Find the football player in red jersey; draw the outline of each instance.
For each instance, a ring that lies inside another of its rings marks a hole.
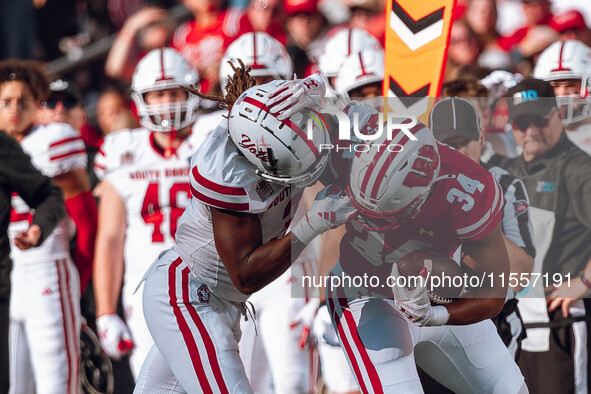
[[[489,319],[501,310],[506,292],[499,279],[508,272],[509,264],[499,225],[502,208],[502,195],[500,187],[489,173],[458,152],[445,145],[436,143],[430,130],[421,123],[407,119],[401,121],[399,131],[389,141],[384,137],[366,142],[364,149],[359,149],[350,162],[349,196],[361,215],[346,224],[347,232],[341,244],[340,261],[331,271],[331,278],[351,278],[376,277],[379,282],[362,286],[336,286],[327,288],[327,302],[333,323],[361,390],[365,393],[423,392],[414,361],[441,383],[456,392],[523,393],[527,391],[522,375]],[[452,256],[461,245],[464,256],[463,260],[471,269],[469,277],[486,278],[488,282],[473,282],[468,293],[446,305],[431,305],[426,286],[413,291],[387,281],[397,277],[396,262],[409,252],[424,249],[434,249]],[[365,124],[377,126],[377,113],[365,115]],[[350,114],[361,110],[359,105],[353,103],[344,111]]]

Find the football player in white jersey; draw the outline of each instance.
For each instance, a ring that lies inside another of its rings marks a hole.
[[[241,314],[249,314],[245,303],[249,295],[269,284],[287,270],[302,249],[316,236],[347,221],[355,211],[343,194],[323,193],[315,200],[306,216],[292,227],[292,233],[285,234],[291,222],[291,208],[296,206],[302,189],[315,181],[325,167],[328,157],[319,151],[319,144],[329,141],[327,130],[323,123],[313,123],[313,138],[309,140],[303,130],[311,113],[302,109],[315,105],[324,95],[324,84],[318,75],[295,81],[275,81],[243,91],[254,83],[243,68],[236,70],[223,101],[230,110],[228,123],[220,124],[194,155],[190,174],[193,197],[179,222],[175,246],[162,255],[152,266],[146,275],[144,294],[145,317],[155,342],[140,374],[135,393],[163,393],[172,391],[194,393],[253,393],[238,352]]]
[[[558,106],[564,110],[564,118],[563,122],[570,140],[587,153],[591,155],[591,49],[582,42],[573,40],[555,42],[542,52],[534,69],[534,77],[548,81],[553,87],[557,98]]]
[[[252,295],[249,299],[257,313],[256,322],[242,318],[241,323],[242,338],[239,343],[240,353],[248,379],[255,393],[264,393],[271,392],[282,393],[315,392],[316,384],[317,357],[314,349],[305,345],[311,321],[316,311],[318,294],[313,294],[314,289],[305,289],[300,295],[292,294],[292,285],[300,283],[303,274],[312,275],[316,270],[316,257],[313,248],[308,248],[293,266],[270,284]],[[293,77],[292,63],[283,45],[266,33],[256,32],[243,34],[229,46],[224,55],[220,68],[220,76],[221,86],[225,87],[234,71],[230,64],[238,65],[238,59],[242,60],[245,66],[252,68],[250,74],[259,86],[276,79],[287,80]]]
[[[347,28],[339,31],[336,34],[326,41],[322,55],[318,58],[318,70],[326,82],[327,88],[327,96],[333,96],[337,95],[335,81],[344,62],[347,57],[357,53],[364,49],[378,51],[383,49],[379,41],[365,30],[355,28],[351,29]]]
[[[136,379],[141,366],[153,342],[144,319],[141,302],[141,292],[134,294],[136,286],[151,262],[164,250],[173,245],[178,221],[191,197],[189,178],[189,159],[210,131],[204,127],[196,127],[198,98],[180,89],[181,84],[198,84],[199,76],[178,52],[169,48],[152,50],[138,63],[132,81],[132,97],[137,106],[142,127],[134,130],[126,129],[109,134],[95,160],[95,167],[102,178],[99,208],[99,228],[97,236],[96,261],[93,281],[96,301],[97,331],[105,352],[114,359],[129,352],[132,373]],[[120,292],[125,315],[126,323],[115,313]]]
[[[87,158],[84,144],[78,132],[65,123],[34,124],[42,101],[48,94],[48,83],[41,68],[32,62],[20,61],[0,62],[0,126],[21,144],[23,150],[31,156],[33,164],[44,174],[51,177],[63,190],[69,217],[65,218],[39,248],[23,251],[13,248],[11,252],[14,263],[11,311],[11,393],[28,393],[35,389],[40,393],[78,393],[78,373],[79,363],[78,334],[80,327],[79,307],[80,287],[79,274],[70,256],[70,242],[76,232],[77,241],[74,261],[79,264],[81,273],[90,272],[96,227],[96,205],[90,193],[90,184],[86,171]],[[14,196],[9,232],[12,237],[29,227],[30,210],[18,196]]]

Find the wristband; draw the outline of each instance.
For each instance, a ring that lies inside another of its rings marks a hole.
[[[424,326],[441,326],[446,324],[449,319],[450,315],[446,307],[444,306],[435,306],[431,308],[433,312],[431,318],[425,322]]]
[[[591,283],[585,276],[583,270],[581,270],[579,274],[579,277],[582,282],[586,287],[587,289],[591,289]]]

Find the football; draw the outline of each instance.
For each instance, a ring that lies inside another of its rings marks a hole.
[[[406,255],[397,263],[399,275],[405,278],[409,288],[422,284],[427,286],[429,297],[432,304],[440,305],[450,303],[453,299],[457,298],[464,292],[465,284],[464,274],[459,264],[445,254],[437,251],[426,249],[412,252]],[[423,281],[417,280],[419,276],[425,280]]]

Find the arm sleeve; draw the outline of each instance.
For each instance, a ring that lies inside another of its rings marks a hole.
[[[41,237],[39,243],[42,243],[53,230],[57,224],[65,215],[65,208],[63,194],[59,188],[47,177],[43,175],[32,166],[30,159],[22,150],[20,146],[14,140],[12,148],[8,152],[9,157],[5,162],[8,167],[7,172],[9,176],[10,183],[19,196],[32,208],[36,208],[32,223],[38,225],[41,229]]]

